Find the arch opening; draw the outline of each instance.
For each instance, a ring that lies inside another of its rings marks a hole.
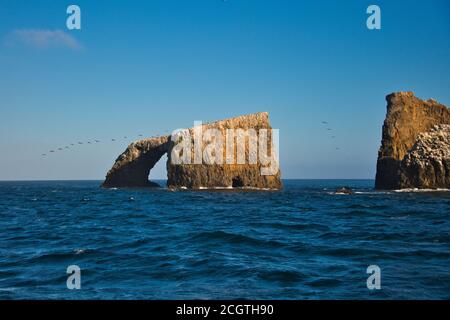
[[[242,180],[241,177],[237,176],[232,179],[232,187],[235,188],[243,187],[244,185]]]
[[[166,153],[162,155],[162,156],[149,171],[148,177],[148,181],[155,183],[162,187],[166,185],[167,179],[167,161],[168,157]]]

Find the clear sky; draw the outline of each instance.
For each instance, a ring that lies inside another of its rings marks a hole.
[[[283,178],[374,178],[376,160],[386,108],[385,95],[394,91],[414,91],[421,99],[433,98],[450,106],[450,1],[383,1],[193,0],[113,1],[0,0],[0,180],[33,179],[103,179],[119,153],[140,134],[147,136],[163,134],[165,130],[192,126],[195,120],[209,121],[261,111],[269,111],[272,126],[280,129],[280,150]],[[67,30],[66,25],[66,7],[75,3],[81,7],[82,30]],[[381,7],[381,30],[368,30],[366,9],[372,3]],[[160,163],[150,177],[164,178],[165,166]],[[48,153],[71,143],[77,144],[68,150]],[[95,138],[102,142],[86,144]]]

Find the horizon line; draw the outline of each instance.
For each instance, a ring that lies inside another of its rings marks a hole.
[[[68,181],[66,182],[73,181],[80,181],[78,182],[85,181],[104,181],[104,179],[32,179],[24,179],[12,180],[10,179],[6,180],[0,179],[0,182],[49,182]],[[375,178],[283,178],[280,180],[375,180]],[[149,179],[149,181],[155,181],[168,180],[163,178],[157,179]]]

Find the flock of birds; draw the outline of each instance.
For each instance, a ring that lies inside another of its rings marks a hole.
[[[328,131],[332,131],[332,129],[328,127],[329,123],[326,121],[322,121],[322,124],[327,126],[326,130]],[[335,135],[331,135],[331,138],[334,139],[337,137]],[[338,147],[336,147],[336,150],[340,150],[340,148]]]
[[[48,153],[42,153],[41,156],[44,157],[51,153],[54,153],[66,150],[74,147],[77,145],[90,144],[94,144],[101,143],[101,141],[96,139],[93,139],[86,142],[79,141],[76,143],[71,143],[63,147],[59,147],[48,151]],[[322,121],[322,124],[327,126],[326,130],[328,131],[332,131],[332,129],[328,127],[329,122],[325,121]],[[115,138],[111,138],[110,141],[115,142],[119,140]],[[143,137],[143,134],[138,134],[138,137],[141,138]],[[334,139],[336,138],[335,135],[331,135],[331,138]],[[170,132],[167,130],[163,132],[166,134]],[[128,136],[124,136],[123,139],[128,139]],[[340,148],[336,146],[336,150],[340,150]]]
[[[73,148],[76,146],[91,144],[96,144],[101,143],[101,140],[96,139],[92,139],[84,142],[83,141],[79,141],[76,143],[70,143],[64,146],[49,150],[48,152],[44,153],[41,154],[42,157],[46,157],[47,155]],[[115,138],[111,138],[110,141],[112,142],[116,142],[120,140],[120,139]],[[124,136],[123,138],[124,140],[128,140],[129,136]],[[138,137],[141,138],[143,137],[143,134],[138,134]],[[163,133],[167,133],[170,131],[166,131]]]

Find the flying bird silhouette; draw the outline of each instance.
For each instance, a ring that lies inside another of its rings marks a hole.
[[[328,124],[328,122],[326,121],[322,121],[322,124]]]

